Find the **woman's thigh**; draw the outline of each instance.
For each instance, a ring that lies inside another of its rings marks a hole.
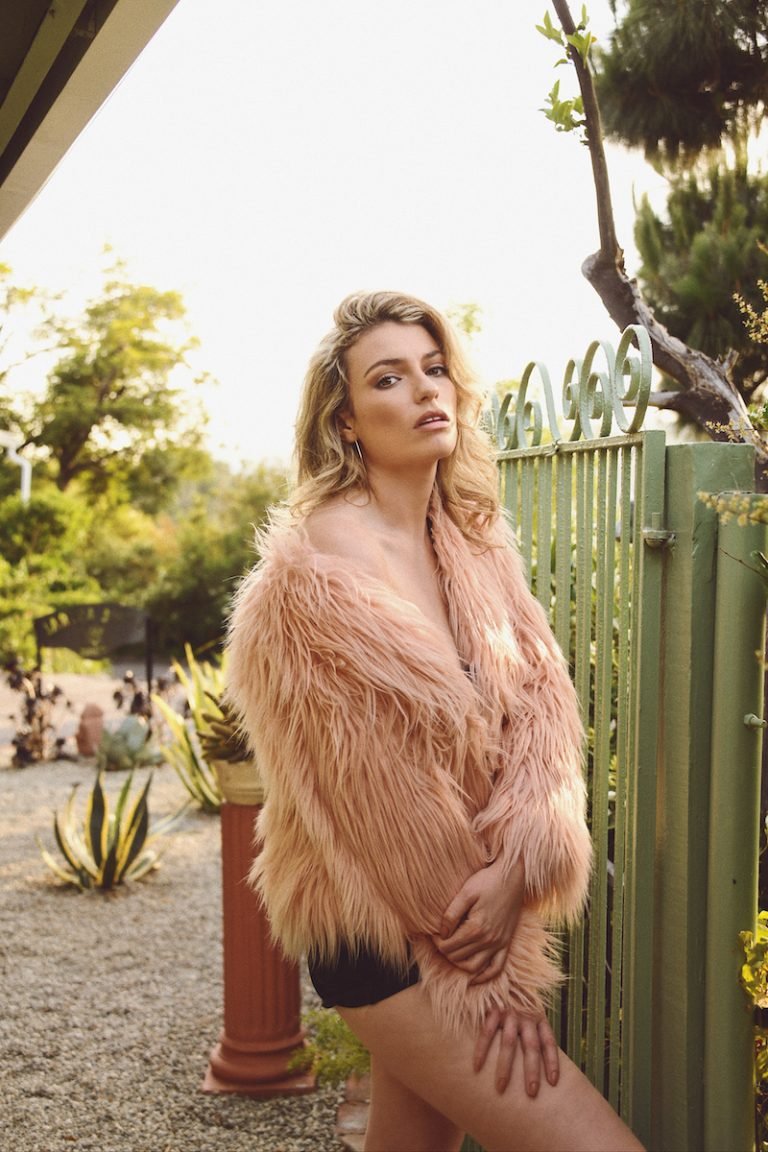
[[[365,1144],[365,1152],[460,1152],[464,1134],[458,1127],[390,1073],[375,1055],[371,1067],[371,1098]]]
[[[473,1071],[475,1037],[468,1034],[457,1037],[436,1019],[422,985],[415,985],[377,1004],[359,1008],[341,1008],[339,1012],[387,1073],[464,1131],[468,1132],[490,1152],[638,1152],[643,1147],[576,1066],[561,1052],[559,1083],[552,1088],[543,1077],[537,1097],[532,1098],[525,1092],[522,1056],[517,1054],[510,1083],[502,1094],[494,1086],[498,1037],[481,1071]]]

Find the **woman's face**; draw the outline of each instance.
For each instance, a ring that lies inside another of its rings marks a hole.
[[[347,443],[359,442],[367,467],[404,467],[435,464],[452,453],[456,444],[456,389],[448,375],[444,355],[436,341],[422,325],[385,322],[369,330],[346,352],[346,372],[349,385],[350,405],[342,414],[343,422],[342,435]]]

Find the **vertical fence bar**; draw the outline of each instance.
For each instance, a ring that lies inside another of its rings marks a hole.
[[[596,863],[593,873],[590,907],[590,940],[588,974],[587,1051],[589,1055],[588,1074],[599,1089],[604,1091],[605,1073],[607,931],[609,895],[608,793],[609,789],[613,595],[615,582],[613,565],[614,551],[609,506],[615,503],[615,472],[612,467],[612,452],[607,448],[597,453],[597,495],[595,507],[594,640],[594,684],[591,809],[591,827]]]
[[[643,1143],[649,1144],[651,1127],[653,1031],[652,1026],[654,949],[657,750],[659,734],[660,686],[664,676],[661,661],[661,614],[664,547],[649,547],[643,542],[646,525],[662,531],[665,502],[665,433],[648,431],[638,452],[639,462],[632,529],[634,545],[634,602],[638,609],[635,620],[633,673],[637,686],[632,720],[635,734],[632,777],[627,781],[631,847],[627,855],[625,879],[626,903],[624,945],[623,1076],[628,1086],[622,1109],[624,1117]]]
[[[610,1059],[608,1097],[615,1110],[620,1110],[623,1104],[624,1072],[621,1056],[624,1030],[623,1010],[624,996],[624,928],[628,779],[631,764],[631,700],[635,685],[630,673],[631,638],[634,633],[633,563],[637,563],[633,551],[632,526],[632,494],[633,466],[638,454],[629,444],[619,449],[619,523],[616,527],[619,552],[617,572],[617,615],[616,724],[614,746],[615,763],[613,787],[614,822],[613,874],[614,878],[613,918],[611,928]]]
[[[534,520],[536,468],[537,463],[535,458],[521,460],[517,462],[517,472],[519,479],[519,503],[520,509],[519,518],[520,532],[519,530],[520,549],[526,570],[530,576],[534,570],[533,560],[534,552]]]
[[[563,453],[557,459],[555,501],[556,533],[555,546],[555,594],[554,629],[559,645],[572,666],[571,601],[573,581],[572,526],[572,455]]]
[[[738,976],[743,959],[738,932],[754,929],[757,910],[762,730],[750,718],[763,717],[763,671],[759,657],[765,649],[765,592],[750,553],[766,548],[766,526],[729,521],[718,528],[715,648],[713,688],[712,753],[707,917],[704,1152],[719,1152],[723,1147],[748,1150],[754,1148],[753,1023]]]
[[[537,572],[536,595],[546,612],[550,615],[552,604],[552,540],[553,536],[552,513],[552,490],[553,462],[551,454],[538,458],[536,529],[536,566]]]
[[[574,579],[575,601],[575,640],[574,677],[576,690],[580,700],[585,724],[588,728],[593,724],[590,653],[592,634],[593,506],[592,462],[591,454],[577,451],[574,463],[575,497],[575,566]],[[585,1030],[584,1014],[588,992],[585,988],[586,972],[585,963],[588,959],[586,931],[582,930],[572,935],[572,981],[568,1004],[568,1036],[569,1052],[580,1065],[589,1068],[591,1054],[584,1048]],[[587,788],[591,789],[591,772],[587,765]]]
[[[553,625],[556,638],[573,672],[574,656],[573,637],[571,633],[571,598],[574,578],[572,537],[573,509],[572,479],[573,475],[573,456],[569,453],[561,453],[556,457],[554,473],[555,531],[555,563],[554,592],[555,596]],[[558,991],[554,1000],[553,1018],[558,1042],[573,1055],[570,1031],[564,1025],[563,996],[569,1004],[574,995],[580,995],[581,969],[576,967],[574,958],[583,955],[583,928],[581,923],[570,928],[566,947],[568,982],[566,988]]]

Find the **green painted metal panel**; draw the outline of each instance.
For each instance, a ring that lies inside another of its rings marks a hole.
[[[754,1144],[753,1022],[738,976],[744,958],[737,934],[745,929],[755,931],[758,896],[758,862],[760,838],[760,790],[762,731],[753,721],[763,716],[763,678],[760,658],[765,642],[765,589],[752,560],[752,551],[766,551],[766,526],[733,520],[719,525],[717,547],[715,657],[712,701],[712,765],[710,794],[709,857],[707,884],[706,1008],[704,1054],[704,1150],[714,1152],[723,1148],[752,1149]]]
[[[717,517],[698,497],[698,493],[752,487],[754,451],[745,445],[693,444],[668,447],[666,521],[676,538],[665,568],[661,675],[663,711],[657,765],[658,794],[656,904],[655,930],[658,943],[654,973],[654,1108],[652,1145],[673,1152],[704,1148],[704,1106],[705,974],[708,852],[715,615]]]

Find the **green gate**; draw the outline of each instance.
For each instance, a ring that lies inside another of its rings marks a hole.
[[[756,918],[762,687],[763,590],[749,553],[764,546],[764,530],[735,523],[722,526],[699,494],[753,488],[753,449],[744,445],[706,443],[666,446],[664,431],[642,431],[651,383],[651,352],[646,330],[634,326],[623,333],[617,350],[595,341],[582,361],[569,361],[558,406],[547,370],[541,363],[527,366],[517,397],[508,396],[492,415],[504,504],[517,531],[534,592],[550,613],[558,642],[569,657],[589,736],[587,767],[595,861],[587,922],[563,941],[568,983],[552,1014],[562,1045],[651,1149],[688,1152],[735,1152],[753,1148],[752,1021],[739,981],[739,930],[753,927]]]

